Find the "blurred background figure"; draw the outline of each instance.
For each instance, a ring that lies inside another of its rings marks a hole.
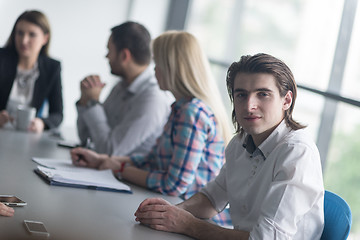
[[[112,74],[119,77],[118,83],[112,89],[106,100],[102,103],[99,102],[99,98],[105,84],[98,75],[91,75],[84,78],[80,84],[81,96],[79,100],[76,104],[78,114],[77,125],[79,137],[84,146],[89,138],[94,146],[94,150],[100,153],[119,156],[128,155],[134,153],[147,153],[154,146],[159,135],[160,135],[170,113],[170,106],[174,99],[170,94],[160,89],[156,80],[153,68],[150,64],[151,60],[150,42],[151,38],[150,34],[144,26],[138,23],[128,21],[112,28],[107,47],[108,51],[106,57],[108,60]]]
[[[50,26],[46,16],[41,12],[33,10],[34,11],[26,11],[19,16],[15,23],[10,36],[4,48],[0,48],[0,127],[12,122],[16,116],[16,111],[19,105],[34,107],[36,110],[36,117],[32,120],[28,129],[33,132],[41,132],[44,130],[58,127],[62,121],[63,117],[63,107],[61,77],[61,66],[60,62],[49,57],[48,52],[51,35]],[[48,114],[43,110],[48,108]]]

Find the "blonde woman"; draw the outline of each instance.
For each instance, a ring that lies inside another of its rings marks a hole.
[[[189,33],[178,31],[169,31],[156,38],[153,43],[153,55],[156,66],[155,72],[160,88],[171,92],[176,100],[172,105],[172,111],[162,133],[152,151],[146,155],[134,155],[123,157],[100,154],[81,148],[77,148],[70,151],[74,165],[103,169],[112,168],[122,179],[164,194],[178,196],[187,199],[200,190],[206,183],[215,178],[224,163],[224,148],[230,136],[229,126],[224,108],[215,82],[212,78],[208,62],[195,37]]]

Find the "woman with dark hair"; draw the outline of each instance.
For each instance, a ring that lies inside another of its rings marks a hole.
[[[48,51],[51,35],[49,22],[44,14],[38,11],[26,11],[18,17],[15,23],[10,36],[4,48],[0,48],[0,128],[13,121],[16,113],[17,107],[23,105],[36,108],[36,118],[32,120],[28,128],[31,132],[41,132],[45,129],[51,129],[59,126],[63,118],[63,107],[61,77],[61,66],[60,62],[49,57]],[[46,118],[43,111],[46,104],[48,104],[48,113]]]

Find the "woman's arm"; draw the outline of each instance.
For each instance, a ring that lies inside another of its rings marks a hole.
[[[133,183],[137,185],[142,187],[147,188],[147,178],[149,174],[149,172],[135,167],[136,166],[126,166],[122,172],[119,174],[121,174],[121,178]]]
[[[70,152],[71,157],[73,164],[77,166],[93,168],[100,169],[112,169],[113,171],[117,171],[122,168],[121,167],[122,162],[131,163],[131,161],[129,157],[125,156],[119,157],[121,156],[111,156],[111,157],[106,154],[99,154],[92,150],[91,150],[84,148],[79,147],[77,148],[73,148]]]
[[[61,72],[61,66],[59,62],[54,70],[52,82],[53,80],[53,82],[52,86],[47,97],[49,105],[49,116],[46,118],[42,118],[43,121],[45,125],[45,129],[49,129],[57,127],[60,125],[63,119],[63,102],[62,93]]]

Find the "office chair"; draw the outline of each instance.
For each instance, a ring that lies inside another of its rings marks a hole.
[[[349,234],[351,226],[352,220],[351,211],[349,206],[344,199],[337,195],[329,191],[325,191],[324,202],[324,219],[325,223],[323,232],[320,240],[346,240]]]

